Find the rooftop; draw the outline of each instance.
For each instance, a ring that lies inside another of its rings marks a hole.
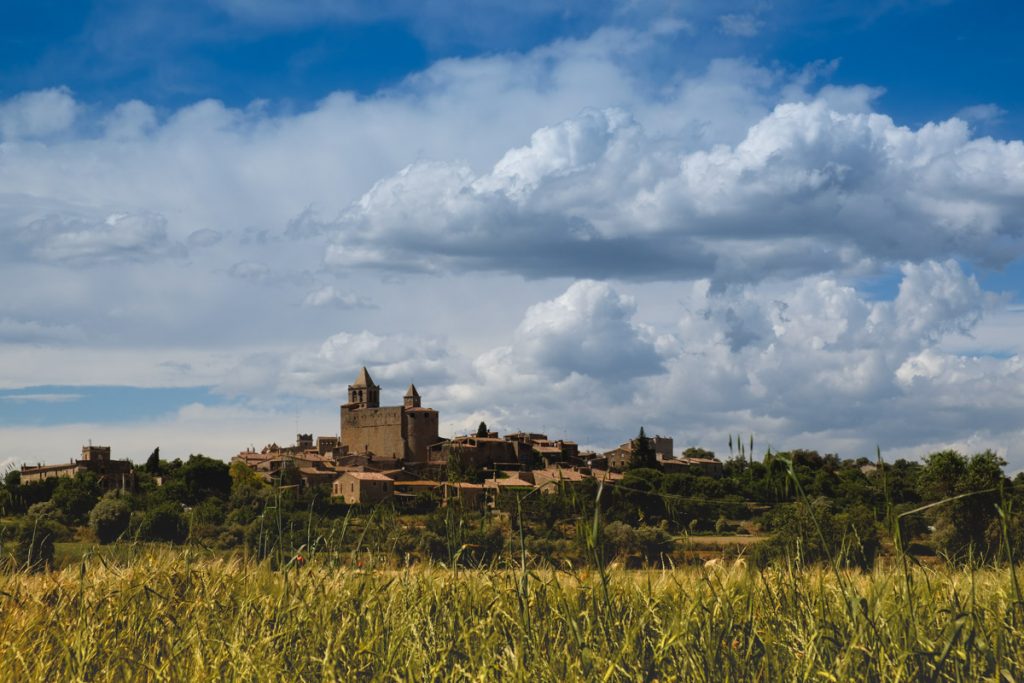
[[[387,476],[377,472],[356,472],[347,472],[342,476],[348,476],[358,480],[377,481],[385,481],[392,482],[393,480]]]
[[[376,387],[365,366],[363,366],[360,371],[355,381],[351,386],[355,388],[361,388]]]

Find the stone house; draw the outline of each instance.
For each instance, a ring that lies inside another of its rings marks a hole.
[[[336,498],[343,498],[346,504],[373,505],[389,498],[394,494],[394,481],[385,475],[375,472],[353,472],[344,473],[333,482],[332,489],[332,496]]]
[[[110,446],[82,446],[81,458],[67,463],[52,465],[22,466],[20,472],[22,484],[28,484],[61,477],[72,478],[82,472],[91,472],[97,475],[101,487],[105,490],[113,490],[117,489],[130,490],[135,488],[135,474],[133,464],[128,460],[112,460]]]

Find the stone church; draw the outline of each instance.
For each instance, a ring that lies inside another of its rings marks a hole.
[[[421,398],[414,385],[410,384],[401,406],[380,407],[380,387],[374,383],[367,370],[364,366],[352,385],[348,386],[348,402],[340,407],[341,421],[340,437],[342,446],[347,447],[349,453],[370,453],[379,458],[400,460],[409,463],[426,463],[429,447],[440,441],[438,434],[439,416],[436,410],[422,407]]]

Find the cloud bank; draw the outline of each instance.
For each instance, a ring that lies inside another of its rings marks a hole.
[[[722,444],[724,433],[754,432],[776,445],[811,446],[860,456],[877,442],[908,453],[940,443],[1010,445],[1020,434],[1020,316],[973,274],[1019,262],[1024,208],[1024,142],[980,136],[971,125],[1000,116],[998,106],[980,105],[955,117],[910,127],[878,110],[882,90],[871,83],[844,88],[827,83],[834,65],[813,64],[795,73],[742,60],[714,60],[698,70],[679,63],[654,80],[649,73],[664,44],[690,30],[677,22],[641,30],[607,29],[525,51],[439,61],[391,88],[365,96],[336,91],[306,111],[259,100],[238,109],[210,99],[167,111],[133,99],[104,110],[59,86],[12,96],[0,105],[0,287],[14,295],[0,299],[0,374],[8,387],[87,383],[210,387],[231,399],[240,441],[264,409],[281,425],[290,408],[322,401],[328,431],[345,386],[364,363],[394,393],[413,380],[454,430],[484,419],[498,427],[545,429],[597,446],[613,445],[644,425],[688,443]],[[754,16],[735,15],[719,27],[739,39],[759,29]],[[156,431],[189,422],[173,416],[148,426]],[[273,2],[231,11],[273,13]],[[870,291],[872,282],[895,280],[892,291]],[[30,432],[3,432],[9,444]]]

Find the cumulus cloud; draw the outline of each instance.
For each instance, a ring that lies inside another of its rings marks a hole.
[[[590,110],[560,124],[536,131],[526,147],[511,149],[488,173],[476,174],[464,164],[437,162],[415,164],[380,182],[341,216],[325,260],[333,265],[417,269],[502,269],[529,275],[593,275],[639,279],[697,279],[710,273],[722,281],[758,280],[770,274],[851,270],[864,263],[959,257],[988,265],[1002,265],[1022,252],[1020,213],[1024,205],[1024,143],[972,138],[968,128],[957,119],[912,130],[876,113],[838,113],[823,100],[781,105],[753,126],[739,144],[686,153],[670,140],[652,139],[632,117],[618,110]]]
[[[309,397],[333,408],[361,364],[399,393],[410,379],[428,388],[444,419],[462,423],[486,412],[501,426],[556,429],[592,445],[617,444],[641,425],[713,447],[727,430],[762,433],[776,445],[862,448],[867,441],[900,444],[1007,438],[1023,404],[1016,345],[1000,357],[975,354],[968,335],[981,335],[993,300],[962,268],[1002,264],[1020,256],[1024,146],[971,133],[983,111],[910,129],[877,112],[879,87],[819,85],[836,65],[813,65],[796,74],[735,59],[666,65],[654,83],[647,68],[681,26],[669,23],[648,31],[609,29],[516,53],[441,60],[390,88],[363,96],[337,91],[304,111],[272,102],[234,108],[210,99],[162,111],[135,100],[110,108],[75,100],[66,89],[19,95],[1,104],[0,289],[20,294],[1,311],[0,384],[26,387],[44,376],[75,382],[217,387],[224,393],[293,401]],[[857,290],[858,276],[897,272],[900,291],[885,302]],[[323,283],[358,281],[359,293]],[[347,309],[341,329],[328,307]],[[477,309],[459,310],[467,289]],[[1017,320],[999,334],[1017,340]],[[75,332],[66,343],[53,320]]]
[[[717,293],[704,281],[679,288],[683,309],[675,326],[660,329],[638,323],[632,301],[606,284],[579,281],[558,298],[530,307],[510,343],[479,355],[474,364],[475,382],[457,384],[447,395],[450,404],[470,413],[472,406],[489,406],[497,426],[514,427],[534,421],[569,421],[577,438],[606,446],[630,435],[642,424],[685,443],[703,443],[714,448],[721,434],[754,431],[780,448],[824,443],[847,448],[846,456],[866,454],[876,443],[904,451],[919,443],[962,439],[966,433],[999,445],[1015,428],[1011,416],[1024,406],[1024,395],[1018,383],[1024,369],[1019,357],[1001,358],[970,356],[942,350],[940,343],[948,335],[969,333],[1000,300],[985,291],[953,261],[902,265],[899,291],[892,300],[872,301],[850,286],[828,277],[811,276],[783,285],[748,285]]]
[[[586,280],[575,283],[559,297],[530,307],[514,333],[512,345],[493,350],[477,360],[476,367],[485,376],[539,375],[548,380],[559,381],[574,373],[613,382],[654,374],[661,371],[661,360],[650,330],[635,324],[632,319],[637,307],[633,299],[617,292],[609,284]]]
[[[22,139],[42,138],[68,130],[74,123],[78,106],[69,90],[65,86],[37,91],[22,93],[0,103],[0,136],[7,141]]]

